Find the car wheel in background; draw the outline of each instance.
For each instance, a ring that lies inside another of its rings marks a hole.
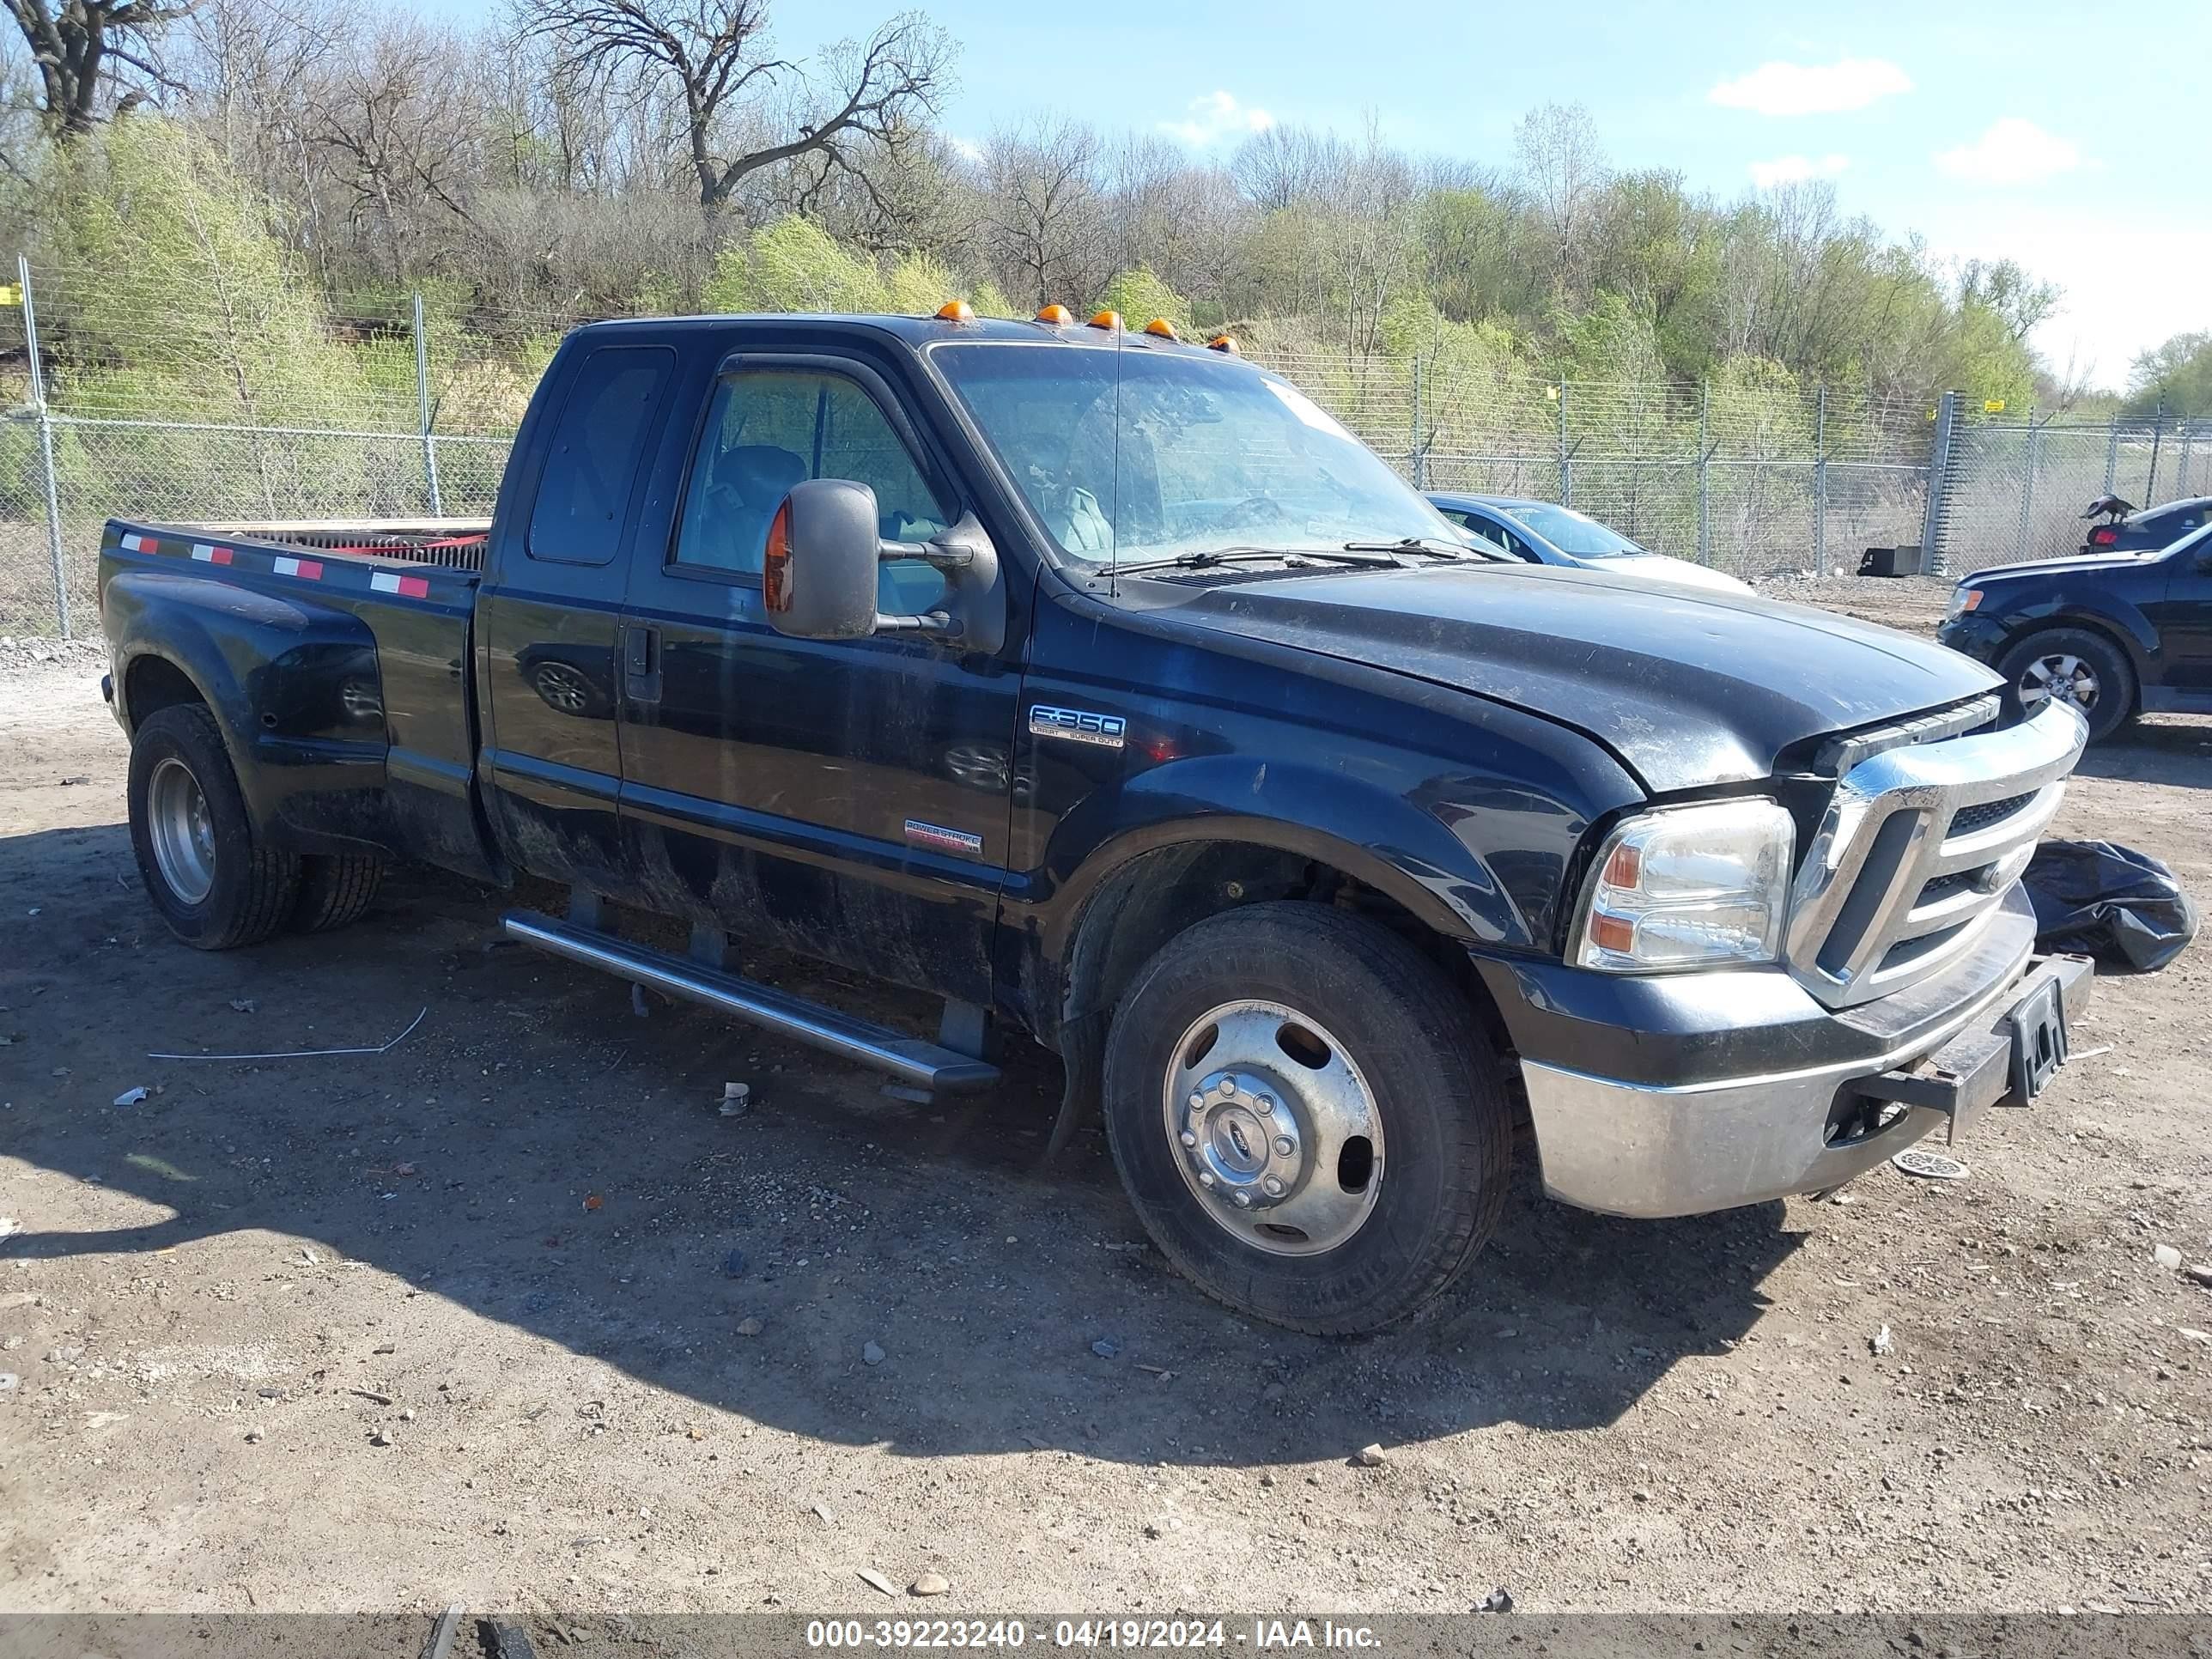
[[[2016,712],[2031,715],[2053,697],[2071,702],[2087,720],[2092,743],[2107,738],[2133,714],[2136,691],[2135,675],[2123,652],[2105,635],[2080,628],[2042,630],[2021,641],[2007,652],[1997,668],[2007,682],[2006,696]]]

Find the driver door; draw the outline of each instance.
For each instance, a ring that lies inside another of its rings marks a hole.
[[[924,542],[958,518],[962,503],[882,382],[866,365],[814,356],[737,358],[713,385],[696,424],[680,507],[665,544],[636,550],[625,617],[622,818],[627,842],[660,901],[744,941],[757,939],[971,1002],[989,1002],[989,947],[1006,860],[1019,641],[998,656],[965,655],[908,636],[824,642],[787,638],[772,629],[763,610],[762,556],[771,518],[793,484],[809,478],[847,478],[875,489],[884,538]],[[878,609],[908,613],[930,608],[943,593],[943,578],[926,563],[886,564]]]

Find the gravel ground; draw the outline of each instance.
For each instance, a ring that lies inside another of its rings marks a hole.
[[[540,1637],[628,1610],[1468,1610],[1504,1585],[1525,1614],[1584,1610],[2205,1610],[2212,1601],[2212,1291],[2185,1272],[2212,1255],[2205,947],[2154,978],[2104,981],[2070,1066],[2034,1111],[1996,1115],[1966,1148],[1970,1181],[1922,1183],[1885,1168],[1843,1194],[1663,1224],[1611,1221],[1547,1203],[1524,1171],[1502,1230],[1456,1294],[1410,1328],[1357,1344],[1297,1338],[1228,1315],[1176,1280],[1140,1239],[1097,1137],[1036,1167],[1060,1079],[1046,1056],[1020,1053],[994,1097],[933,1109],[887,1098],[876,1080],[686,1008],[634,1015],[623,984],[499,944],[495,896],[433,874],[404,873],[354,930],[216,957],[176,945],[141,895],[124,826],[124,750],[85,653],[0,665],[0,1607],[16,1611],[505,1609]],[[2212,890],[2212,725],[2173,720],[2092,756],[2057,830],[2136,842]],[[241,1062],[149,1060],[148,1054],[382,1045],[376,1054]],[[927,1011],[793,965],[782,981],[917,1020]],[[750,1115],[719,1115],[728,1080],[752,1085]],[[927,1573],[950,1588],[927,1603],[905,1595]]]

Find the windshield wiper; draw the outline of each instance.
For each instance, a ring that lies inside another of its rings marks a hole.
[[[1334,548],[1271,548],[1244,546],[1194,551],[1164,558],[1120,564],[1115,568],[1123,574],[1161,569],[1200,569],[1235,563],[1279,561],[1297,566],[1313,561],[1326,561],[1342,565],[1386,568],[1400,564],[1390,546],[1362,544]]]
[[[1474,546],[1452,543],[1437,538],[1408,536],[1394,541],[1352,541],[1342,544],[1345,550],[1350,552],[1419,553],[1456,560],[1477,559],[1495,562],[1499,556],[1487,553]]]

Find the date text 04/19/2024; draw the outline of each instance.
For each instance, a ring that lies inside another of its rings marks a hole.
[[[1370,1626],[1302,1619],[1255,1619],[1244,1626],[1220,1620],[1058,1620],[1054,1626],[1054,1645],[1062,1648],[1208,1648],[1240,1647],[1265,1651],[1298,1649],[1370,1650],[1381,1644]]]
[[[1047,1631],[1038,1630],[1039,1644],[1064,1650],[1202,1649],[1246,1648],[1260,1651],[1309,1649],[1366,1651],[1381,1645],[1376,1633],[1367,1626],[1299,1619],[1256,1619],[1243,1628],[1220,1619],[1152,1620],[1091,1618],[1055,1620]],[[807,1647],[818,1650],[972,1648],[1018,1649],[1028,1644],[1030,1626],[1021,1620],[809,1620],[805,1633]]]

